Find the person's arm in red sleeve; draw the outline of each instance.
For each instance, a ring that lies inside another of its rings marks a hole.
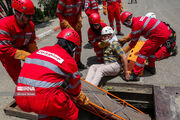
[[[6,24],[1,24],[0,29],[0,55],[4,55],[12,57],[14,56],[17,50],[18,49],[14,48],[11,42],[12,40],[11,34]]]
[[[75,97],[79,95],[81,90],[81,83],[80,76],[78,72],[79,71],[75,72],[74,71],[72,78],[71,77],[69,81],[69,85],[68,92],[74,97]]]
[[[129,46],[132,48],[130,49],[134,48],[134,47],[138,41],[140,37],[140,35],[133,35],[131,32],[129,35],[131,39],[131,43],[130,41]]]
[[[28,49],[30,53],[32,53],[38,50],[37,44],[35,40],[36,40],[36,36],[34,24],[32,22],[31,26],[32,24],[32,30],[33,30],[30,42],[28,44]]]
[[[89,0],[85,0],[85,7],[84,5],[86,15],[89,16],[91,14],[91,10],[89,9],[90,3],[90,1]]]

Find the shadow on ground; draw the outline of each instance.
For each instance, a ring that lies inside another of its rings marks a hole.
[[[85,49],[92,49],[93,47],[93,45],[89,43],[86,44],[82,47]]]
[[[92,57],[88,57],[87,60],[87,66],[90,66],[94,64],[101,64],[97,61],[97,57],[95,56],[90,56]]]

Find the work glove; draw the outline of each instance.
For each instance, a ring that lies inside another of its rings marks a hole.
[[[128,45],[122,50],[126,53],[129,52],[131,49],[132,48]]]
[[[23,50],[18,50],[18,48],[14,56],[15,59],[25,60],[27,56],[28,56],[32,53],[27,52]]]
[[[110,43],[108,42],[98,42],[99,49],[100,48],[104,48],[110,45]]]
[[[34,42],[35,43],[30,43],[28,46],[30,52],[32,53],[38,50],[37,44]]]
[[[104,23],[104,20],[102,19],[100,19],[100,22]]]
[[[83,105],[88,105],[90,103],[88,102],[89,100],[87,96],[85,96],[85,94],[81,91],[79,95],[76,97],[74,97],[74,99],[78,104]]]
[[[82,18],[79,14],[78,19],[78,21],[75,27],[75,29],[77,32],[81,30],[82,26]]]
[[[130,36],[126,36],[123,38],[118,40],[118,42],[121,44],[122,48],[125,43],[130,41],[131,40]]]
[[[106,15],[107,15],[107,6],[103,6],[103,14]]]
[[[121,2],[120,5],[120,13],[123,12],[123,6]]]
[[[73,29],[73,27],[67,22],[69,21],[64,20],[60,23],[63,28],[69,29]]]

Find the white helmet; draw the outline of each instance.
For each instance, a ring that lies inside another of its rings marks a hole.
[[[145,16],[152,18],[155,18],[156,20],[156,14],[152,12],[148,12]]]
[[[109,26],[107,26],[103,28],[101,32],[101,35],[112,34],[114,34],[114,30]]]

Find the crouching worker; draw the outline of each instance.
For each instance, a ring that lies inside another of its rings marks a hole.
[[[170,28],[172,32],[171,35],[167,41],[158,48],[155,54],[155,59],[157,60],[161,60],[167,58],[171,56],[175,56],[177,55],[177,51],[176,38],[176,33],[175,31],[168,23],[164,22],[162,23],[166,24],[169,28],[169,30]],[[153,18],[157,19],[156,14],[152,12],[148,12],[145,16],[152,18]]]
[[[34,53],[27,57],[21,71],[18,81],[16,89],[16,95],[15,97],[17,105],[23,110],[27,112],[34,112],[39,114],[38,120],[49,120],[53,119],[49,116],[54,116],[60,118],[64,120],[78,120],[78,114],[79,110],[73,102],[73,100],[82,105],[88,105],[88,99],[81,90],[81,86],[80,75],[79,76],[77,65],[75,61],[72,57],[75,50],[80,44],[80,38],[77,32],[71,29],[64,29],[57,35],[58,41],[54,46],[48,46],[40,49]]]
[[[86,79],[86,81],[90,82],[91,83],[97,87],[100,82],[102,77],[105,76],[115,76],[119,74],[122,68],[121,65],[121,59],[124,66],[124,70],[125,78],[128,79],[129,79],[128,67],[127,66],[128,64],[126,56],[122,48],[121,48],[119,43],[114,34],[114,32],[112,28],[108,26],[107,26],[103,28],[101,33],[102,35],[102,42],[100,42],[98,43],[99,47],[104,48],[104,64],[98,64],[92,65],[89,69]]]

